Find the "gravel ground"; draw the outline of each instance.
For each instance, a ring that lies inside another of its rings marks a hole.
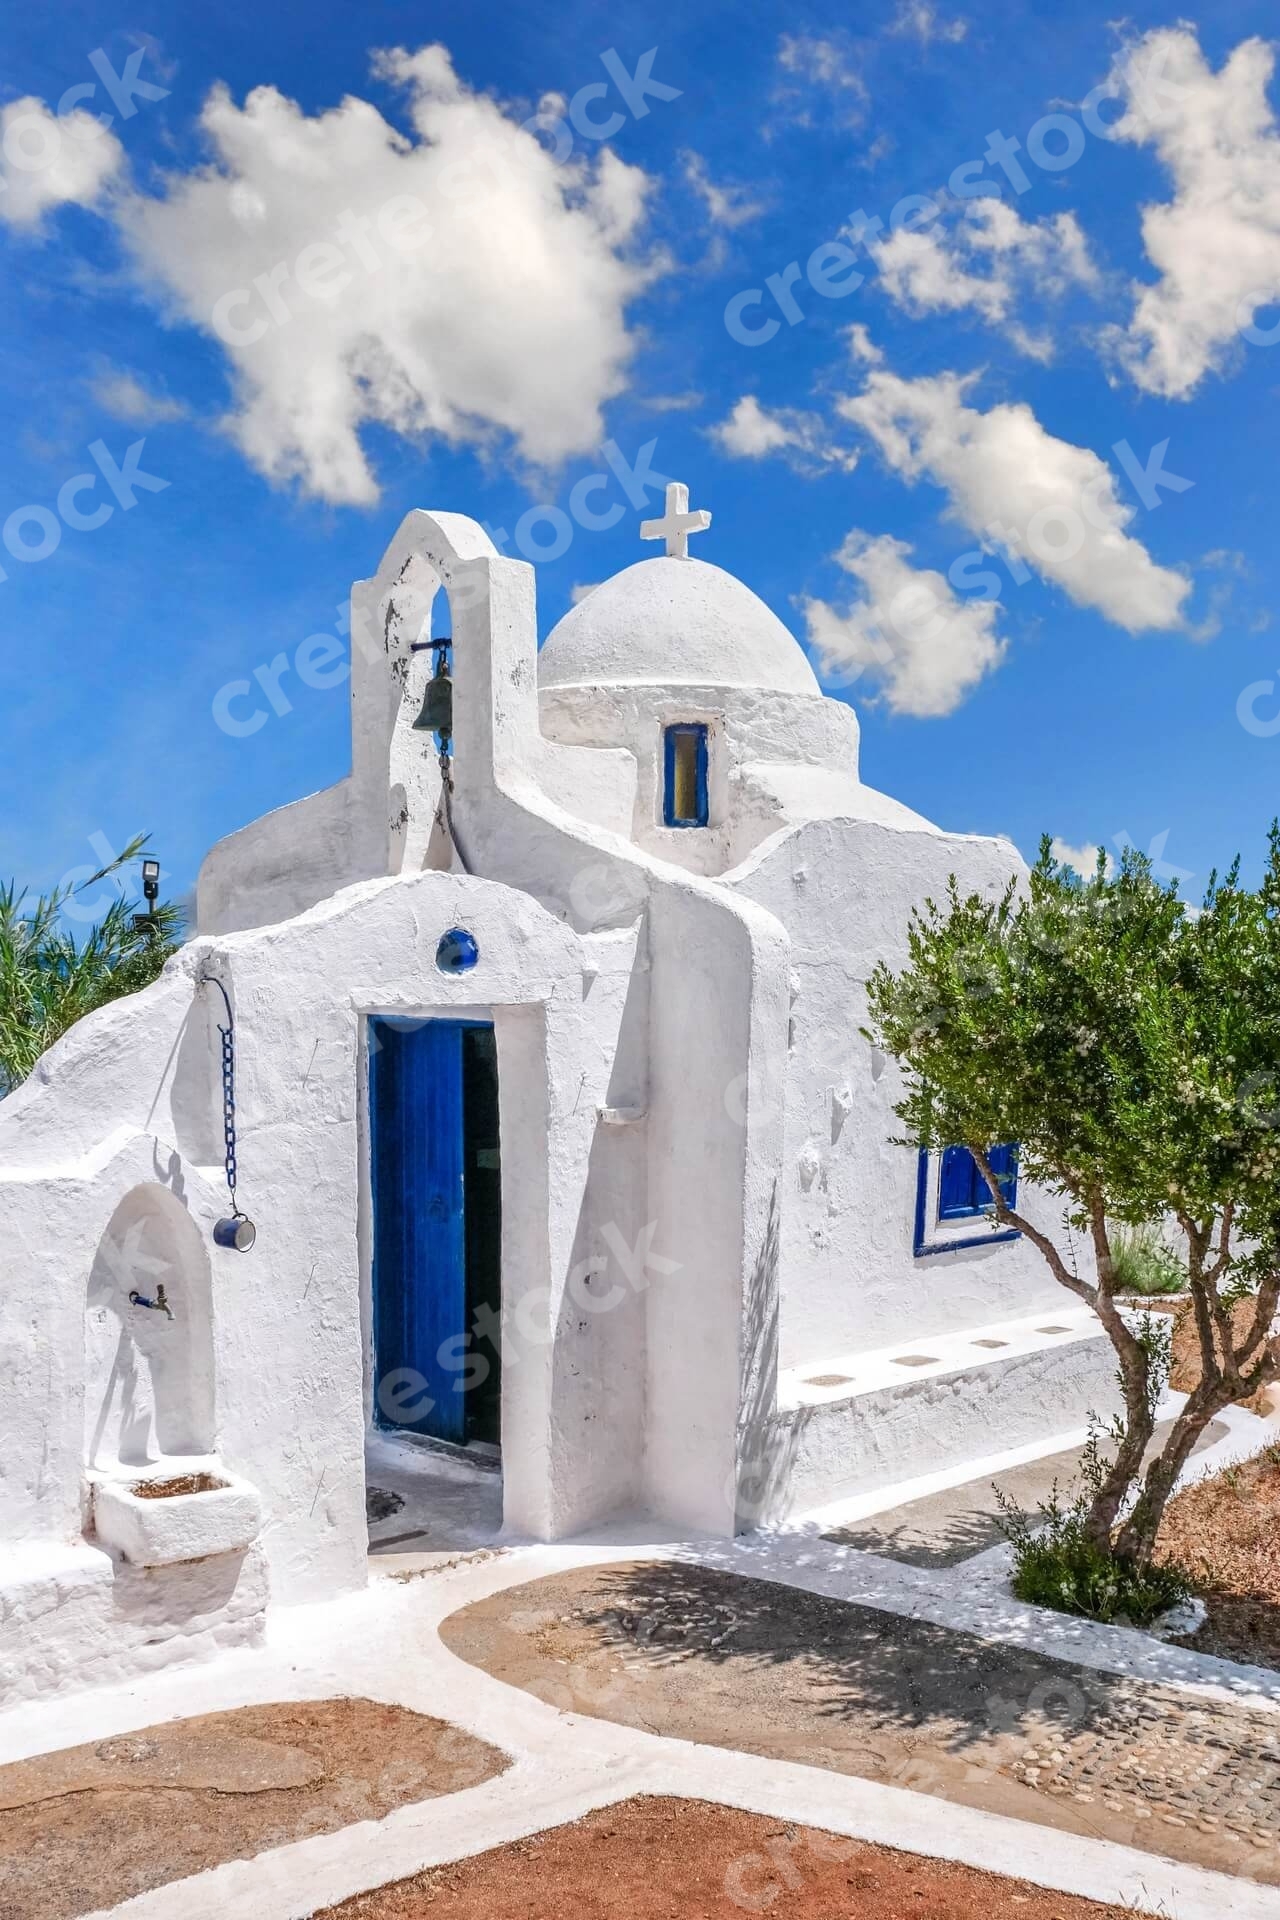
[[[1188,1644],[1199,1651],[1280,1669],[1280,1445],[1261,1456],[1187,1490],[1171,1502],[1161,1529],[1158,1557],[1187,1567],[1208,1607],[1208,1622]]]

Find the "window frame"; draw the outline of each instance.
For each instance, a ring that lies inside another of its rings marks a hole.
[[[973,1247],[983,1247],[1021,1238],[1019,1229],[994,1226],[994,1201],[988,1192],[984,1201],[979,1196],[986,1183],[969,1155],[971,1173],[966,1201],[957,1199],[961,1169],[954,1160],[949,1170],[951,1197],[944,1206],[944,1171],[947,1154],[968,1154],[962,1146],[939,1150],[919,1149],[913,1246],[914,1256],[921,1257]],[[1010,1203],[1016,1205],[1019,1172],[1017,1143],[1001,1143],[989,1152],[1000,1156],[992,1161],[993,1171],[1000,1173],[1002,1162],[1007,1169],[1005,1185]],[[983,1221],[991,1223],[986,1231],[973,1232],[973,1228]]]
[[[709,747],[710,729],[707,721],[666,721],[663,728],[663,772],[662,823],[665,828],[680,831],[707,828],[710,824],[709,791]],[[691,817],[678,817],[675,812],[677,738],[682,736],[693,736],[695,744],[694,784],[695,788],[695,815]]]

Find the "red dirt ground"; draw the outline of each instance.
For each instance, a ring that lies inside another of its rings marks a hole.
[[[1142,1303],[1147,1307],[1173,1314],[1175,1319],[1170,1384],[1176,1391],[1190,1393],[1199,1385],[1203,1372],[1199,1340],[1194,1317],[1190,1305],[1162,1305],[1158,1298]],[[1239,1341],[1251,1326],[1254,1315],[1254,1301],[1247,1299],[1239,1302],[1232,1308],[1231,1321],[1234,1336]],[[1264,1388],[1242,1404],[1246,1410],[1264,1417],[1268,1410],[1268,1389]]]
[[[1051,1892],[1020,1882],[706,1803],[664,1798],[639,1798],[465,1861],[444,1866],[323,1910],[311,1920],[529,1920],[739,1920],[744,1913],[768,1913],[773,1920],[997,1920],[1132,1920],[1132,1911]]]
[[[355,1697],[247,1707],[158,1724],[133,1733],[0,1766],[0,1920],[70,1920],[230,1860],[388,1814],[401,1806],[460,1791],[503,1771],[506,1756],[448,1723],[392,1705]]]
[[[1183,1644],[1223,1657],[1280,1668],[1280,1445],[1260,1457],[1232,1468],[1181,1493],[1170,1504],[1160,1531],[1156,1557],[1177,1563],[1187,1569],[1208,1606],[1208,1621],[1198,1635]]]

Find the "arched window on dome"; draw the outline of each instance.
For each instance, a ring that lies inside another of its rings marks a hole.
[[[708,727],[700,723],[680,723],[667,726],[664,735],[664,788],[663,821],[667,828],[705,828],[709,822],[708,783]]]

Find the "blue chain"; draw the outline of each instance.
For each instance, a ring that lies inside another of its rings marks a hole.
[[[204,975],[204,983],[217,987],[223,998],[227,1014],[227,1026],[217,1025],[221,1043],[221,1066],[226,1180],[234,1216],[240,1214],[237,1202],[237,1156],[235,1078],[235,1048],[234,1019],[228,995],[221,982],[209,975]]]

